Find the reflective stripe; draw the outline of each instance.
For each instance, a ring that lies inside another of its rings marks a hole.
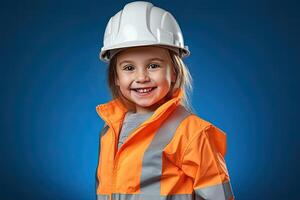
[[[145,195],[146,194],[114,194],[116,193],[112,194],[112,199],[110,200],[193,200],[193,195],[191,194],[181,194],[162,196],[164,195],[153,195],[149,194]],[[98,198],[97,196],[97,200],[108,200],[104,198]],[[105,196],[103,195],[97,195],[100,196]]]
[[[233,196],[232,190],[231,187],[229,180],[228,182],[212,186],[208,187],[195,189],[196,196],[196,200],[204,200],[202,199],[211,200],[228,200],[232,198]]]
[[[97,200],[109,200],[109,195],[107,195],[97,194]]]
[[[160,181],[162,173],[162,151],[171,140],[173,137],[177,128],[183,119],[185,119],[188,115],[192,114],[186,110],[183,106],[178,106],[168,118],[161,126],[154,136],[154,138],[146,151],[145,151],[143,159],[141,177],[140,184],[140,188],[141,194],[147,194],[155,195],[160,197]],[[151,198],[154,199],[156,198]]]

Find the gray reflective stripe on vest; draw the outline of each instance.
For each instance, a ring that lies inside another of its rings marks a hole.
[[[157,196],[158,195],[138,194],[114,194],[116,193],[112,194],[112,200],[193,200],[193,198],[192,194],[183,194],[169,195],[165,196],[161,195]],[[101,199],[96,199],[99,200],[107,200],[103,198],[104,199],[99,198]]]
[[[160,198],[160,185],[161,181],[160,181],[162,173],[162,151],[171,140],[173,137],[177,128],[183,119],[184,120],[191,113],[186,110],[183,106],[178,106],[170,115],[168,119],[163,123],[156,133],[153,140],[144,154],[142,165],[142,169],[140,183],[140,190],[141,194],[151,195],[155,195],[156,197]]]
[[[105,195],[97,194],[97,200],[109,200],[109,195]]]
[[[219,200],[228,200],[232,198],[233,196],[232,190],[231,187],[230,182],[225,182],[227,183],[224,183],[216,185],[203,188],[201,188],[195,189],[196,196],[196,200],[208,199]]]

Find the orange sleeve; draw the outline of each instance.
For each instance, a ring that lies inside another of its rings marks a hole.
[[[183,155],[182,162],[182,169],[185,174],[193,179],[194,183],[193,186],[195,194],[198,198],[203,199],[208,199],[212,200],[223,199],[225,200],[234,199],[233,193],[231,188],[228,171],[226,165],[224,158],[226,151],[226,135],[219,129],[212,125],[210,125],[201,130],[197,134],[196,132],[187,145]]]

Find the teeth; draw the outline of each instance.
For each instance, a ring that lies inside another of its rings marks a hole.
[[[145,89],[136,89],[137,92],[142,93],[146,93],[151,91],[152,89],[153,88],[149,88]]]

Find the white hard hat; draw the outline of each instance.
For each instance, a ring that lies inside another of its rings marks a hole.
[[[138,1],[126,4],[124,8],[112,17],[110,19],[106,27],[103,42],[104,46],[102,47],[99,55],[101,60],[107,62],[118,52],[124,48],[140,46],[158,45],[174,51],[182,57],[187,57],[190,53],[187,46],[184,46],[184,42],[181,30],[175,18],[168,12],[160,8],[154,6],[151,3],[142,1]]]

